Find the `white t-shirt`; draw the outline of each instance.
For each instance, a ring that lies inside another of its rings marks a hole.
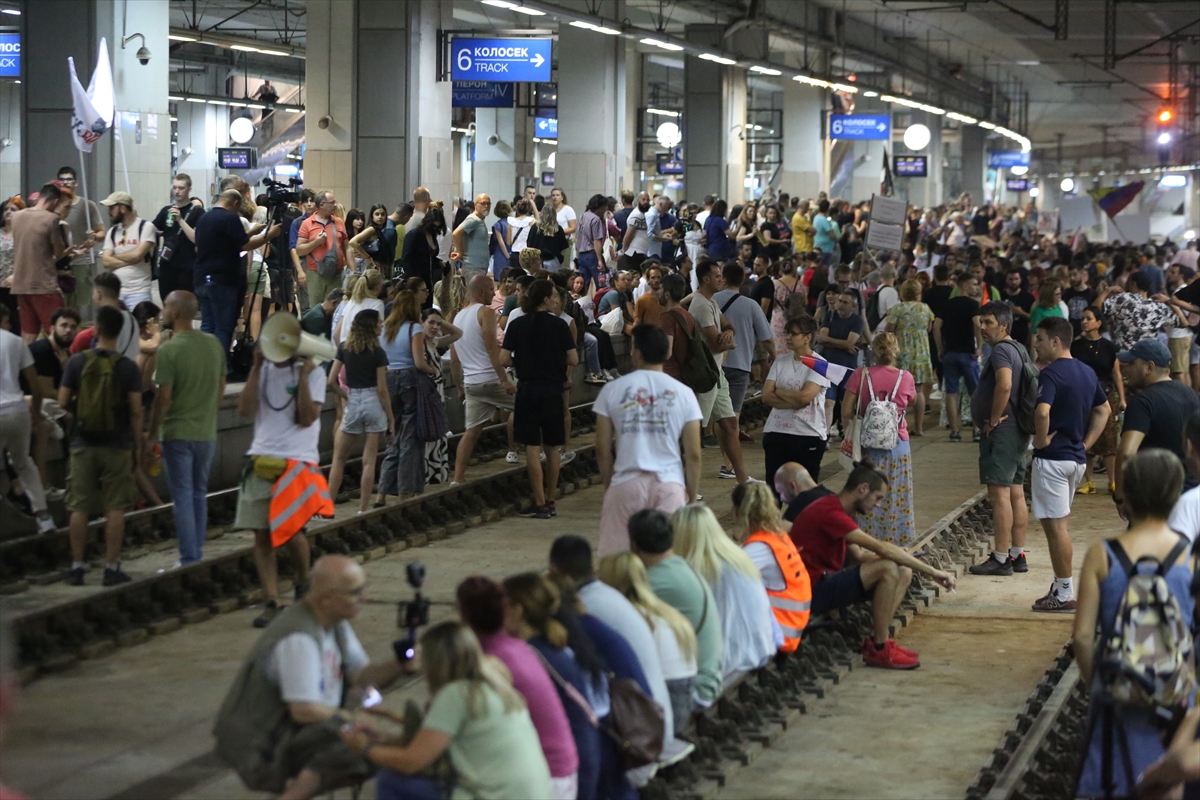
[[[695,220],[697,227],[701,230],[703,230],[704,225],[711,213],[711,209],[704,209],[697,213]]]
[[[900,300],[898,293],[895,288],[891,286],[881,285],[878,290],[879,296],[878,307],[881,318],[880,322],[875,330],[876,333],[883,332],[886,328],[887,324],[886,315],[895,306],[899,304]]]
[[[682,652],[675,633],[665,619],[656,616],[652,618],[651,625],[665,680],[674,680],[695,677],[698,672],[697,660],[694,656],[689,658]]]
[[[1200,533],[1200,486],[1184,492],[1178,499],[1169,518],[1168,524],[1171,529],[1185,536],[1192,542],[1196,542],[1198,533]]]
[[[512,217],[508,217],[508,223],[513,237],[510,252],[519,254],[521,250],[527,247],[527,243],[529,232],[534,223],[535,219],[532,215],[520,218]]]
[[[334,322],[333,333],[335,344],[339,344],[347,338],[355,317],[362,310],[373,309],[377,311],[382,322],[385,316],[384,312],[385,306],[382,300],[375,298],[365,298],[360,302],[349,300],[339,304],[340,316],[340,335],[337,321]]]
[[[643,275],[633,293],[633,299],[635,303],[649,290],[649,285],[647,279]]]
[[[645,213],[635,207],[627,219],[627,227],[635,232],[625,253],[645,255],[648,253],[650,245],[647,222]]]
[[[759,570],[766,590],[775,591],[784,591],[786,587],[786,580],[770,546],[760,541],[746,543],[743,548]]]
[[[702,414],[694,392],[684,384],[662,372],[650,370],[637,370],[603,386],[594,403],[593,412],[612,421],[616,445],[613,485],[635,478],[642,472],[655,473],[660,482],[685,485],[685,481],[679,441],[684,426],[691,421],[702,421]]]
[[[778,388],[798,392],[810,381],[824,388],[806,407],[799,409],[772,409],[762,432],[767,433],[776,432],[802,436],[814,436],[827,439],[827,420],[824,401],[827,389],[831,386],[831,382],[795,359],[795,355],[789,352],[778,357],[769,370],[767,381],[774,381]]]
[[[259,407],[255,418],[254,437],[247,455],[262,455],[301,461],[307,463],[320,463],[319,440],[321,426],[319,417],[305,429],[295,423],[295,400],[300,372],[299,364],[278,365],[272,362],[264,362],[259,379]],[[323,404],[326,396],[326,373],[321,369],[313,369],[308,376],[309,392],[313,402]]]
[[[120,255],[134,249],[145,241],[155,241],[159,232],[150,221],[143,220],[139,217],[127,228],[119,221],[109,231],[107,235],[106,247],[111,248],[114,255]],[[138,264],[121,267],[113,271],[121,282],[121,296],[149,292],[151,287],[151,265],[144,261]]]
[[[338,648],[334,629],[324,630],[319,648],[313,638],[305,633],[294,633],[280,640],[272,650],[267,660],[267,677],[279,686],[282,699],[286,702],[303,702],[338,708],[342,702],[344,669],[353,673],[370,663],[367,654],[348,623],[344,621],[337,624],[341,627],[346,649],[345,663]]]
[[[556,217],[558,224],[566,234],[570,222],[578,220],[576,214],[572,207],[565,204],[562,208],[557,210]],[[572,239],[573,235],[569,234],[567,236],[568,240]]]
[[[34,364],[33,356],[20,337],[5,329],[0,329],[0,414],[10,414],[28,410],[19,382],[20,371]]]

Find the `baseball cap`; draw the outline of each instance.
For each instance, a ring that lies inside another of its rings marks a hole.
[[[129,193],[117,191],[111,194],[99,203],[102,205],[110,207],[119,204],[125,205],[131,208],[135,205],[132,197]]]
[[[1158,367],[1166,367],[1170,364],[1171,358],[1168,347],[1156,339],[1151,338],[1139,341],[1128,350],[1120,352],[1117,356],[1118,360],[1123,363],[1129,363],[1137,359],[1152,362]]]

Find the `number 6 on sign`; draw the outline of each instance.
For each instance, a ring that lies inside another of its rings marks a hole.
[[[456,61],[459,70],[467,71],[471,70],[473,63],[470,57],[470,50],[465,48],[459,51]]]

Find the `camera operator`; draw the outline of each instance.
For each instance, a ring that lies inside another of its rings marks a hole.
[[[276,311],[287,311],[299,315],[297,300],[295,267],[293,263],[289,238],[281,235],[270,241],[265,263],[267,267],[272,302]],[[284,230],[298,229],[298,225],[304,214],[298,193],[281,188],[283,185],[269,180],[268,197],[269,221],[281,223]]]
[[[375,769],[341,740],[338,730],[349,721],[341,713],[348,699],[344,687],[387,686],[411,668],[396,660],[372,666],[350,623],[364,606],[367,584],[365,573],[353,558],[331,554],[322,558],[313,567],[308,595],[279,615],[251,649],[221,707],[214,728],[217,754],[236,771],[250,790],[277,793],[279,798],[307,798],[368,779]]]
[[[188,174],[178,173],[173,180],[171,190],[172,203],[163,207],[153,221],[154,227],[163,232],[161,251],[158,255],[159,286],[160,297],[164,299],[177,290],[195,292],[193,271],[196,258],[195,241],[195,228],[205,211],[191,202],[192,180]]]

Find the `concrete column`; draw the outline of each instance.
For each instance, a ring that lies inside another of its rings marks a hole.
[[[331,191],[347,209],[355,204],[353,152],[357,127],[355,103],[355,65],[357,22],[361,8],[369,3],[346,3],[335,0],[310,0],[306,7],[306,24],[308,35],[306,46],[305,143],[304,179],[306,187],[318,191]],[[380,103],[379,113],[386,114],[391,103]],[[391,46],[403,47],[403,43],[392,41]],[[321,128],[323,118],[328,126]],[[370,58],[374,59],[378,54],[372,52]]]
[[[623,151],[630,140],[626,139],[625,84],[626,42],[620,37],[609,36],[563,24],[560,28],[557,50],[558,66],[558,125],[559,135],[555,169],[555,187],[563,190],[577,214],[581,214],[588,198],[595,193],[616,194],[618,190],[618,174],[632,169]],[[546,158],[547,152],[543,144],[540,157]]]
[[[0,145],[0,198],[6,198],[20,193],[22,184],[21,171],[22,135],[21,115],[22,85],[11,81],[0,82],[0,138],[11,138],[12,144],[6,146]]]
[[[961,149],[962,189],[970,194],[975,204],[984,202],[984,186],[986,179],[986,131],[974,125],[962,125],[959,130]]]
[[[816,198],[819,191],[826,189],[828,181],[825,171],[824,140],[822,127],[822,114],[825,102],[825,92],[817,88],[787,80],[784,91],[783,126],[783,164],[782,189],[800,198]]]
[[[690,55],[686,57],[683,127],[684,183],[685,193],[691,198],[714,192],[732,204],[744,202],[745,155],[744,132],[746,112],[746,74],[743,68],[725,66]],[[723,27],[718,25],[693,25],[686,28],[686,38],[696,44],[722,48]]]
[[[405,192],[406,135],[404,95],[396,90],[406,85],[409,70],[407,33],[410,8],[408,0],[360,0],[357,5],[353,58],[357,59],[354,69],[353,181],[353,193],[355,206],[365,209],[372,203],[382,202],[391,209],[404,200],[411,199],[411,187]],[[317,118],[310,111],[306,116],[306,134]],[[340,16],[346,3],[334,0],[333,5]],[[350,81],[338,81],[333,86],[348,86]],[[313,48],[310,37],[308,48]]]
[[[475,194],[485,192],[492,196],[493,206],[501,199],[511,200],[513,196],[520,194],[522,187],[534,170],[531,120],[526,109],[477,108],[475,113],[476,135],[475,157],[471,190]],[[553,145],[543,144],[543,151],[553,151]],[[489,142],[495,136],[495,144]]]
[[[453,28],[453,3],[448,0],[409,0],[408,67],[408,102],[407,163],[406,174],[409,200],[414,187],[423,186],[429,189],[433,198],[444,200],[448,210],[453,208],[453,145],[451,133],[452,96],[450,79],[439,81],[437,71],[438,30]],[[403,47],[404,43],[393,40],[387,44],[391,47]],[[364,64],[370,64],[375,55],[365,55]]]
[[[897,196],[905,198],[914,205],[930,207],[940,204],[945,194],[943,183],[943,146],[941,132],[941,117],[924,112],[907,110],[902,113],[898,112],[893,115],[893,140],[890,147],[893,155],[923,155],[927,157],[928,173],[927,178],[894,178]],[[925,149],[917,152],[906,148],[902,141],[903,133],[910,124],[922,123],[930,129],[931,139]],[[882,164],[877,164],[877,176]]]
[[[193,193],[207,202],[215,193],[219,175],[224,174],[218,170],[217,147],[224,146],[228,131],[221,131],[217,113],[223,121],[225,109],[205,104],[177,102],[178,136],[177,144],[179,149],[177,171],[191,176],[193,183]]]

